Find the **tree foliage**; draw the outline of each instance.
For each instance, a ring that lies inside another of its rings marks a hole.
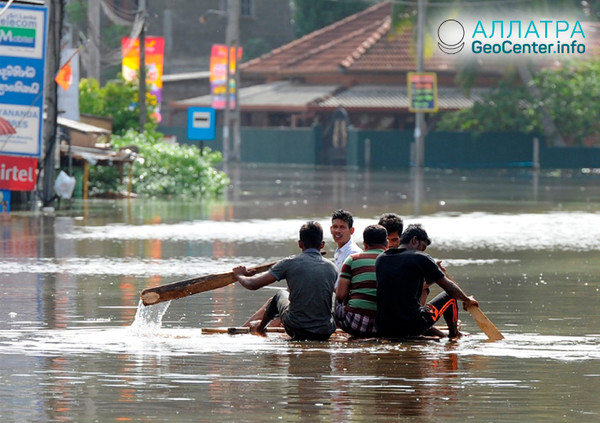
[[[556,125],[564,140],[570,145],[593,144],[600,144],[600,122],[596,116],[600,116],[600,105],[596,99],[600,98],[600,59],[590,61],[577,61],[566,63],[559,69],[546,69],[541,71],[534,77],[534,81],[540,92],[540,99],[535,102],[521,84],[502,81],[492,93],[470,108],[455,112],[445,113],[437,125],[437,129],[480,132],[499,131],[542,132],[542,114],[545,109]]]
[[[113,132],[117,134],[123,134],[129,129],[138,127],[139,118],[140,112],[138,102],[138,84],[135,82],[129,82],[120,77],[116,80],[110,81],[102,88],[98,81],[92,78],[88,79],[82,79],[79,84],[79,99],[80,109],[82,113],[90,114],[103,117],[110,117],[113,121]],[[157,104],[155,96],[149,95],[148,92],[146,96],[147,112],[146,122],[149,122],[148,128],[156,128],[156,123],[152,117],[152,114],[156,108]]]

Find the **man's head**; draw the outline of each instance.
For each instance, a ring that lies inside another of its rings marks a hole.
[[[339,249],[346,244],[350,240],[351,236],[354,232],[353,223],[353,217],[351,213],[347,211],[341,209],[335,211],[332,216],[332,224],[330,228],[331,234]]]
[[[431,244],[431,239],[428,237],[427,233],[420,224],[410,224],[402,234],[400,242],[401,246],[409,249],[413,249],[423,251]]]
[[[401,217],[397,214],[393,213],[384,213],[380,218],[378,224],[384,227],[387,231],[388,247],[391,248],[397,248],[400,244],[400,240],[403,229],[403,221]]]
[[[378,225],[368,225],[363,232],[363,238],[365,249],[385,249],[387,245],[387,232],[384,226]]]
[[[299,233],[299,240],[300,248],[304,250],[304,249],[315,248],[320,250],[324,246],[323,237],[323,231],[322,226],[317,222],[313,221],[309,221],[301,226]]]

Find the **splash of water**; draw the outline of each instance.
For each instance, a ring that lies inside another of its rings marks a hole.
[[[170,304],[170,301],[168,301],[148,306],[144,306],[140,298],[134,320],[130,328],[133,333],[137,335],[149,335],[156,334],[161,329],[162,319]]]

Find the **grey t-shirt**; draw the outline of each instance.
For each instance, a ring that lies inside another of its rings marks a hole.
[[[290,294],[289,299],[290,303],[285,323],[291,327],[305,330],[317,334],[329,334],[334,332],[336,327],[333,317],[333,289],[338,273],[335,265],[323,257],[317,249],[307,249],[303,253],[281,260],[270,269],[271,274],[278,280],[286,279]]]

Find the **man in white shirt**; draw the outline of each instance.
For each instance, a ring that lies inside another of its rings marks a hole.
[[[334,263],[338,270],[340,272],[346,258],[352,254],[362,252],[362,249],[350,238],[354,232],[353,221],[353,217],[351,213],[345,210],[339,209],[332,214],[332,223],[330,230],[332,236],[338,247],[336,249],[334,255]]]

